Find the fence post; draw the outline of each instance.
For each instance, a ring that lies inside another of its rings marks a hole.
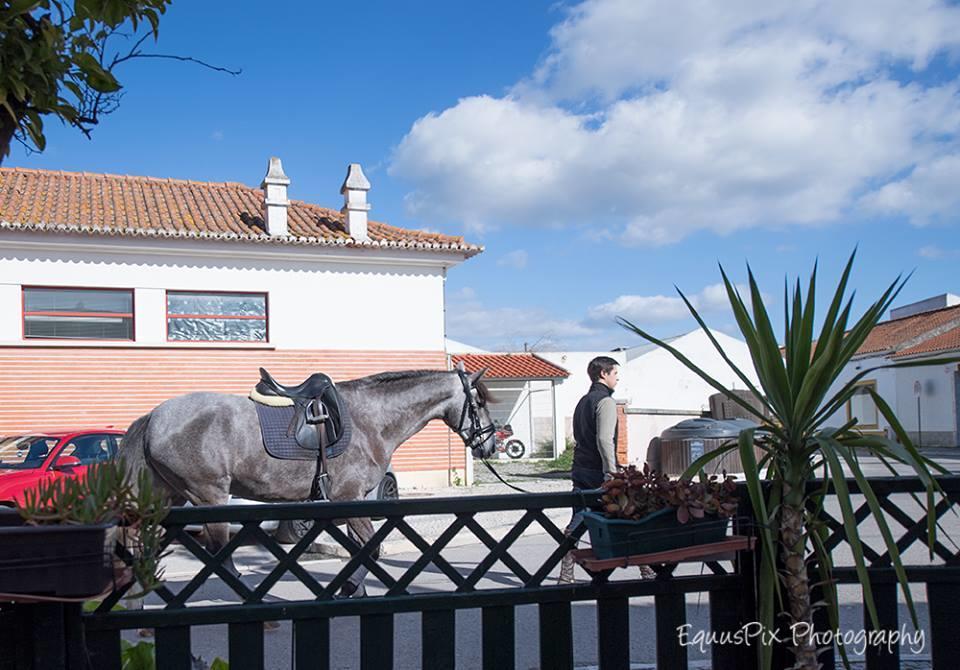
[[[960,584],[953,582],[944,582],[928,581],[927,590],[930,620],[932,663],[934,668],[942,668],[955,667],[960,656],[960,637],[957,633],[957,621],[960,621]]]

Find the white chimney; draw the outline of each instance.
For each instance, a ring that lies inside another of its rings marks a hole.
[[[351,163],[348,168],[347,175],[340,192],[344,195],[344,205],[340,213],[344,215],[344,223],[347,233],[355,240],[364,241],[369,239],[367,231],[368,213],[370,206],[367,202],[367,192],[371,187],[359,163]]]
[[[287,219],[289,203],[287,196],[287,188],[291,180],[284,174],[281,161],[278,157],[271,157],[269,161],[268,170],[262,182],[261,187],[265,192],[264,205],[264,220],[267,233],[271,236],[283,236],[288,234],[288,226]]]

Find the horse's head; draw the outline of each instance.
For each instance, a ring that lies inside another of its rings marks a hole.
[[[480,379],[488,369],[486,368],[474,373],[467,373],[461,362],[455,371],[459,379],[457,397],[459,402],[452,403],[452,410],[446,418],[446,422],[451,429],[458,433],[467,447],[471,449],[474,456],[486,458],[492,455],[496,448],[495,428],[487,407],[492,400],[492,395]]]

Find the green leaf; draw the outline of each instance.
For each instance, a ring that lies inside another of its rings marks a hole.
[[[866,569],[863,547],[860,541],[857,523],[851,503],[851,497],[847,485],[843,468],[832,445],[826,440],[815,438],[821,443],[821,452],[829,465],[831,477],[841,513],[846,539],[850,547],[859,581],[863,592],[863,596],[873,627],[879,630],[879,622],[874,603],[869,575]]]
[[[911,615],[912,622],[915,628],[919,627],[915,606],[910,591],[907,577],[902,562],[898,548],[887,523],[885,515],[868,481],[864,475],[857,459],[851,450],[845,449],[837,443],[838,450],[845,458],[864,497],[870,508],[872,516],[880,531],[890,555],[890,561],[895,571]]]
[[[679,288],[675,287],[678,293],[692,315],[708,338],[711,343],[724,361],[753,394],[759,399],[762,404],[772,412],[773,409],[764,395],[738,366],[731,360],[692,304],[685,295]]]
[[[616,322],[623,327],[632,331],[651,342],[665,349],[686,366],[714,388],[728,396],[732,400],[746,409],[763,422],[766,418],[751,405],[734,394],[730,394],[726,387],[721,384],[697,366],[679,351],[667,343],[653,336],[622,317],[617,317]],[[775,430],[774,426],[769,429]]]
[[[80,70],[84,73],[88,85],[95,90],[102,93],[110,93],[115,92],[121,88],[120,85],[110,72],[104,69],[94,56],[88,52],[80,52],[74,56],[74,62]]]
[[[135,645],[131,645],[121,649],[121,670],[155,670],[155,664],[154,645],[150,643],[141,641]]]
[[[31,12],[41,5],[41,0],[9,0],[9,8],[7,11],[9,15],[23,14]]]
[[[744,476],[747,489],[760,530],[765,552],[775,557],[775,547],[773,534],[768,525],[771,521],[760,484],[760,477],[754,450],[754,437],[755,429],[749,429],[742,430],[738,438],[738,445],[741,462],[744,468]]]
[[[706,453],[699,457],[689,465],[680,477],[682,479],[691,479],[699,473],[702,473],[705,466],[711,461],[715,459],[719,459],[728,452],[738,448],[738,443],[732,440],[729,444],[725,444],[712,451]],[[718,465],[714,467],[719,467],[719,463]]]
[[[221,658],[217,657],[213,661],[210,666],[210,670],[229,670],[229,664]]]

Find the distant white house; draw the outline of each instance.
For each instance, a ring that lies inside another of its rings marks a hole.
[[[491,418],[499,425],[509,424],[513,431],[512,439],[520,440],[524,444],[526,457],[554,457],[563,451],[563,427],[562,416],[557,410],[557,393],[569,375],[567,370],[534,353],[499,353],[485,352],[448,339],[447,343],[451,366],[462,362],[468,371],[487,370],[483,378],[496,400],[489,408]],[[468,470],[468,479],[473,474]]]
[[[655,345],[649,344],[611,352],[542,352],[538,355],[568,370],[571,376],[557,388],[558,413],[564,417],[567,435],[572,435],[571,423],[573,412],[579,399],[588,389],[590,384],[586,369],[590,360],[596,356],[607,355],[621,362],[620,382],[613,397],[625,406],[627,442],[627,462],[644,462],[649,441],[665,429],[686,418],[697,417],[709,410],[709,397],[715,390],[666,351]],[[698,329],[669,339],[668,343],[729,389],[744,389],[745,385],[722,359],[702,330]],[[758,383],[746,343],[719,331],[712,332],[729,357],[748,377],[754,384]]]
[[[838,411],[830,417],[829,423],[840,425],[856,417],[862,430],[896,438],[890,426],[883,418],[867,389],[871,388],[887,402],[912,440],[920,446],[937,447],[954,447],[960,445],[960,369],[956,362],[924,365],[909,368],[874,370],[858,381],[858,392]],[[944,294],[939,296],[891,310],[890,319],[877,325],[840,376],[829,394],[836,393],[859,373],[877,366],[908,361],[922,363],[939,358],[960,356],[960,296]]]

